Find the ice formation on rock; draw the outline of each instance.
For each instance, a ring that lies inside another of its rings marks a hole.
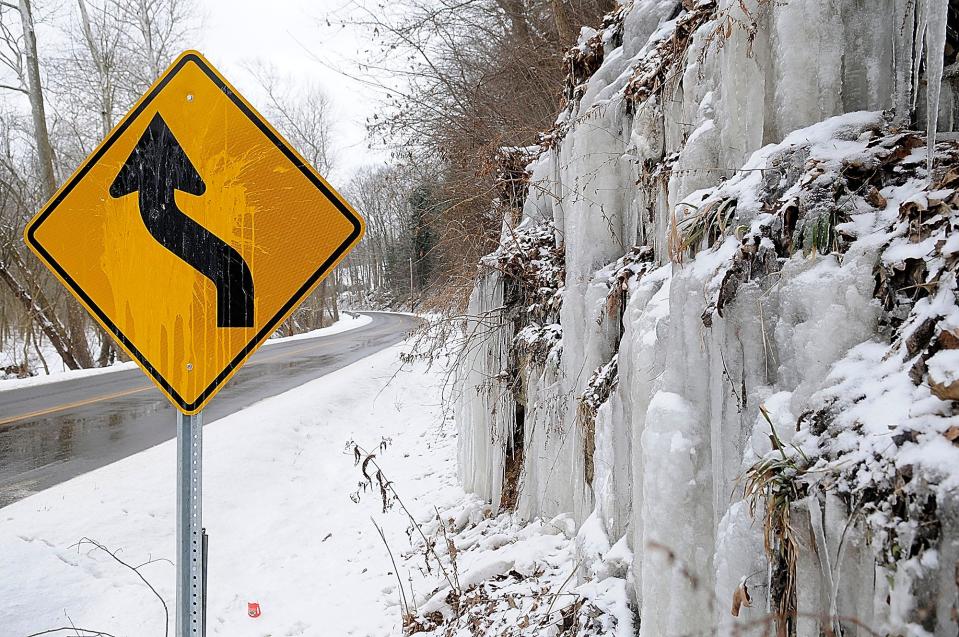
[[[608,547],[625,541],[632,553],[627,586],[643,637],[776,626],[780,634],[817,635],[828,628],[845,634],[956,634],[959,459],[959,374],[954,372],[959,341],[956,275],[959,259],[959,145],[934,133],[953,130],[957,103],[944,0],[637,0],[614,11],[599,32],[586,31],[570,57],[567,105],[530,168],[530,187],[518,226],[506,217],[500,250],[484,259],[467,314],[468,345],[458,372],[461,477],[469,491],[529,519],[569,514]],[[728,604],[746,586],[753,600],[733,617]],[[617,576],[583,567],[581,581]]]

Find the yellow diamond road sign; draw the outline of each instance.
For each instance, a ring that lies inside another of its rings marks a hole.
[[[185,414],[197,413],[256,349],[359,241],[365,229],[361,218],[199,53],[189,51],[180,56],[26,227],[26,243]]]

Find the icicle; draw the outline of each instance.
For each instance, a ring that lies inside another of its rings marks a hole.
[[[919,97],[919,81],[921,70],[921,63],[922,57],[925,52],[924,46],[925,42],[926,24],[926,10],[920,10],[917,6],[916,11],[916,18],[917,22],[913,39],[914,44],[913,57],[912,107],[912,111],[915,112]]]
[[[810,495],[806,499],[812,529],[816,545],[816,554],[818,558],[823,579],[823,583],[830,595],[828,619],[834,634],[843,634],[838,622],[838,613],[836,599],[833,593],[836,589],[831,561],[823,523],[823,510],[816,495]]]
[[[897,0],[896,4],[893,41],[895,66],[895,90],[894,103],[897,123],[908,126],[914,106],[913,101],[913,95],[915,83],[914,72],[914,49],[916,38],[916,9],[914,0]]]
[[[947,0],[926,0],[925,8],[926,36],[927,119],[927,169],[931,181],[938,123],[939,107],[944,61],[944,54],[946,38],[946,27],[948,7]]]

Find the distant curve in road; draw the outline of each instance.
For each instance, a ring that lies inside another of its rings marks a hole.
[[[126,369],[107,373],[0,391],[0,468],[0,507],[86,472],[121,459],[175,437],[175,409],[139,369]],[[414,316],[369,312],[371,323],[339,334],[276,342],[258,351],[204,410],[204,423],[209,423],[269,397],[294,388],[361,359],[402,340],[419,322]]]

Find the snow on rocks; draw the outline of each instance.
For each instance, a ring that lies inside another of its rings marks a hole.
[[[629,550],[623,543],[611,548],[600,525],[590,532],[585,525],[577,534],[567,515],[548,520],[524,521],[508,511],[492,517],[489,505],[477,499],[442,512],[423,526],[430,542],[434,542],[436,560],[445,563],[448,571],[455,574],[450,581],[434,578],[441,583],[418,596],[416,610],[407,622],[406,633],[450,637],[470,637],[484,635],[547,637],[566,635],[631,637],[634,633],[633,616],[627,600],[625,569],[631,558]],[[577,552],[585,543],[595,555],[594,569],[583,580],[574,579],[578,567]],[[425,546],[421,542],[414,545],[412,556],[423,555]]]

